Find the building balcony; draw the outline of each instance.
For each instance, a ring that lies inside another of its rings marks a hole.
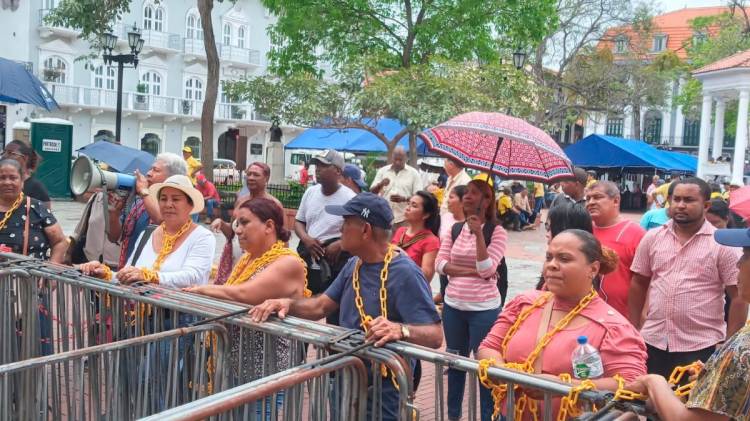
[[[122,101],[123,116],[134,115],[142,119],[161,116],[170,121],[181,119],[187,122],[201,118],[203,101],[133,92],[123,92]],[[47,83],[48,88],[60,107],[76,112],[87,110],[93,115],[100,114],[106,111],[111,112],[116,109],[117,97],[116,91],[84,86],[78,86],[53,83]],[[251,105],[245,104],[217,103],[214,115],[215,120],[237,122],[255,120],[255,114]]]
[[[260,52],[257,50],[249,49],[223,44],[217,44],[219,51],[219,57],[221,61],[234,67],[247,68],[261,67]]]
[[[57,36],[65,38],[76,38],[80,33],[81,31],[68,27],[52,25],[45,22],[45,18],[53,9],[39,9],[38,31],[41,38],[48,38],[53,36]]]
[[[172,33],[150,30],[141,30],[141,37],[144,41],[144,45],[142,50],[142,54],[153,52],[168,54],[176,54],[180,52],[182,48],[180,35]],[[115,26],[115,33],[118,38],[118,44],[128,47],[128,32],[132,30],[132,25],[128,25],[124,23],[120,23]]]
[[[206,60],[206,54],[204,44],[204,40],[200,39],[183,38],[183,52],[185,60],[189,62],[196,60]]]

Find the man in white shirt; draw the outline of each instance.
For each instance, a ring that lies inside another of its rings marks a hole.
[[[372,184],[370,191],[383,197],[387,200],[392,210],[394,218],[393,225],[394,230],[404,224],[404,214],[408,201],[415,193],[423,188],[421,184],[421,178],[418,171],[413,167],[406,165],[407,155],[403,147],[396,147],[393,153],[392,164],[383,167],[378,170]]]
[[[294,227],[295,234],[301,239],[298,248],[301,257],[306,261],[308,268],[308,287],[315,294],[322,293],[327,288],[343,266],[349,256],[342,254],[340,245],[341,229],[343,222],[343,218],[325,212],[325,205],[342,205],[356,195],[353,191],[339,182],[344,166],[344,157],[335,150],[326,150],[312,158],[311,163],[315,165],[315,172],[318,183],[305,191],[298,210]]]

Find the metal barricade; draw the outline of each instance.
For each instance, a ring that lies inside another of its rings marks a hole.
[[[363,361],[368,373],[367,404],[376,410],[367,414],[372,421],[381,420],[382,395],[386,389],[398,398],[397,419],[446,419],[446,390],[443,373],[446,367],[466,372],[469,385],[463,419],[479,420],[477,388],[478,361],[402,342],[389,344],[382,348],[363,346],[364,336],[362,332],[290,317],[256,324],[244,313],[248,308],[239,304],[154,285],[122,286],[87,277],[66,267],[0,254],[0,363],[15,362],[45,354],[65,352],[165,331],[171,327],[171,322],[188,315],[194,321],[218,318],[228,328],[225,361],[227,381],[223,388],[214,388],[213,393],[235,388],[229,396],[242,396],[252,401],[261,396],[247,392],[243,385],[283,385],[275,382],[279,374],[304,369],[306,362],[314,363],[337,353],[350,353]],[[544,420],[551,420],[553,399],[569,394],[570,385],[506,369],[490,368],[488,374],[491,379],[509,384],[507,407],[513,406],[512,385],[542,391],[544,397],[541,414]],[[414,361],[421,361],[426,378],[432,371],[434,385],[423,383],[418,392],[414,390],[412,369]],[[282,405],[291,405],[321,394],[310,389],[303,396],[301,387],[294,386]],[[607,397],[600,392],[587,391],[580,394],[581,401],[603,403]],[[297,413],[283,407],[280,413],[285,420]],[[386,367],[387,378],[379,374],[381,365]],[[316,419],[327,419],[333,415],[330,411]],[[513,410],[507,411],[507,420],[513,421]],[[41,347],[46,343],[51,344],[52,350]],[[43,318],[45,308],[51,317]]]
[[[0,420],[93,420],[126,420],[148,415],[207,396],[212,388],[222,390],[228,382],[224,365],[226,340],[226,329],[217,323],[181,328],[144,336],[16,362],[0,366]]]
[[[364,363],[358,357],[333,355],[314,362],[295,367],[275,374],[151,416],[142,421],[176,421],[201,420],[210,417],[215,421],[236,420],[254,420],[258,419],[295,421],[305,419],[361,420],[366,418],[366,408],[368,380]],[[278,408],[273,404],[279,401],[279,397],[283,397],[283,404]]]

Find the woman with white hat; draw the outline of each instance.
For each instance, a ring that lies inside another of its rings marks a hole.
[[[145,230],[138,239],[133,252],[128,258],[126,265],[114,275],[107,266],[95,261],[83,264],[79,268],[84,274],[105,279],[115,278],[121,283],[150,282],[176,288],[181,288],[208,283],[215,250],[215,238],[209,230],[192,222],[190,215],[199,213],[204,208],[204,200],[201,193],[194,188],[189,178],[184,175],[172,175],[162,183],[157,183],[149,187],[149,193],[156,197],[163,220],[162,224],[154,230]]]

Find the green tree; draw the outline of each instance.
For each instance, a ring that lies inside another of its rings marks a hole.
[[[45,19],[50,24],[70,27],[80,30],[80,37],[90,43],[92,52],[90,56],[95,56],[102,48],[102,40],[104,34],[113,30],[113,24],[130,11],[131,0],[62,0],[59,4]],[[213,134],[214,112],[218,95],[219,73],[219,58],[213,28],[211,13],[215,0],[197,0],[197,5],[201,19],[207,63],[207,80],[201,118],[201,160],[205,168],[213,168]],[[213,179],[213,171],[206,171],[206,175],[209,179]]]
[[[415,133],[464,112],[480,110],[511,110],[517,116],[530,116],[535,97],[534,89],[524,74],[507,65],[500,64],[480,66],[435,59],[430,63],[382,73],[367,78],[361,66],[347,66],[332,79],[320,79],[308,73],[294,73],[280,77],[266,76],[224,83],[225,92],[252,103],[259,112],[302,127],[359,128],[371,132],[387,146],[389,159],[398,141],[410,133]],[[406,127],[390,138],[376,128],[372,121],[385,117],[396,118]],[[410,143],[410,149],[415,150],[415,144]]]
[[[556,23],[555,0],[382,0],[376,1],[352,0],[316,0],[301,2],[297,0],[263,0],[263,4],[278,18],[270,32],[276,48],[270,53],[270,63],[277,73],[283,74],[301,71],[315,73],[320,60],[336,66],[351,64],[365,57],[376,68],[387,69],[406,68],[416,64],[426,64],[433,56],[441,56],[455,61],[474,60],[485,62],[497,61],[501,48],[530,45],[541,39]]]
[[[536,44],[556,23],[555,0],[382,0],[375,2],[360,0],[317,0],[302,2],[295,0],[263,0],[263,4],[277,17],[277,22],[269,29],[274,46],[269,55],[270,66],[274,74],[299,80],[298,74],[321,75],[320,66],[327,64],[337,71],[367,62],[364,80],[376,86],[366,92],[381,92],[388,96],[355,102],[357,114],[343,114],[352,128],[362,124],[351,116],[377,117],[387,115],[397,116],[409,129],[403,135],[409,134],[411,162],[416,160],[416,133],[427,126],[415,123],[417,119],[437,122],[420,114],[408,112],[400,100],[431,101],[437,99],[438,93],[426,91],[422,88],[443,88],[433,84],[431,62],[437,58],[460,63],[497,63],[502,55],[513,49]],[[426,111],[427,105],[411,102],[411,111]],[[411,95],[419,88],[424,95],[420,98]],[[390,150],[398,139],[391,139],[387,144]],[[420,68],[413,74],[406,70],[416,66]],[[402,84],[410,81],[419,81],[412,86]],[[370,108],[378,109],[376,114],[368,114]]]

